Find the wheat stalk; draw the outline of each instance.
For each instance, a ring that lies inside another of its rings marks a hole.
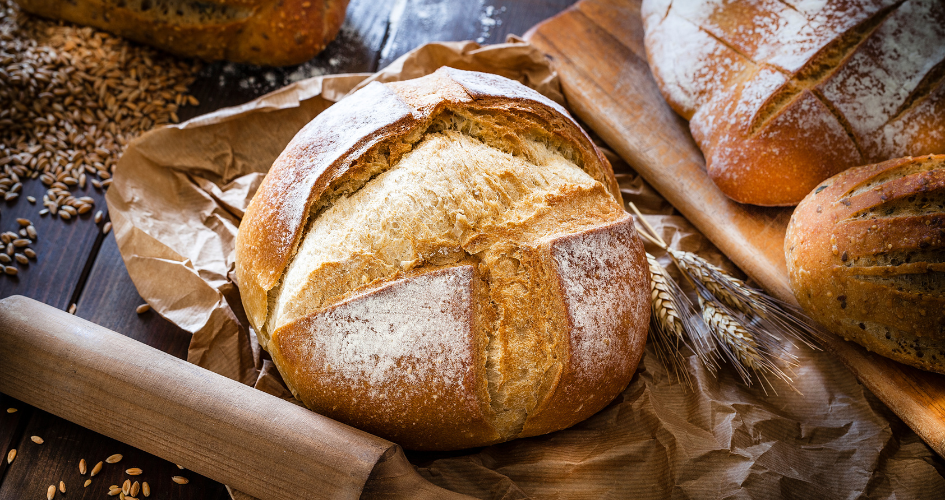
[[[702,321],[699,325],[686,324],[686,315],[680,314],[679,301],[685,294],[652,255],[647,254],[651,275],[651,294],[657,349],[659,356],[677,368],[679,352],[663,354],[660,349],[675,347],[666,341],[671,333],[683,341],[688,337],[694,350],[709,370],[715,373],[718,367],[718,359],[725,358],[731,363],[746,384],[752,385],[752,373],[773,389],[767,374],[782,380],[796,392],[788,372],[797,366],[797,358],[789,352],[784,340],[790,338],[797,339],[811,347],[817,348],[812,342],[814,325],[798,310],[750,287],[744,282],[693,253],[670,249],[631,202],[630,204],[647,232],[642,229],[638,232],[648,240],[666,251],[686,279],[697,291]],[[685,335],[679,334],[680,328]]]
[[[752,301],[753,297],[752,290],[741,280],[732,276],[698,256],[690,252],[667,249],[679,267],[706,287],[716,299],[724,303],[733,309],[748,315],[756,314],[760,316],[765,314],[764,310],[754,305]]]
[[[761,365],[761,355],[758,350],[758,345],[754,337],[731,315],[719,307],[714,300],[703,298],[700,294],[699,301],[703,319],[712,332],[718,336],[731,350],[742,364],[753,370],[757,370]]]
[[[651,298],[653,312],[658,325],[667,333],[671,333],[681,339],[684,334],[684,325],[679,313],[676,296],[668,283],[671,281],[662,265],[650,253],[646,254],[650,272]]]

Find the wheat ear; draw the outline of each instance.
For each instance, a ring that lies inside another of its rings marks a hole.
[[[652,307],[657,323],[665,332],[670,333],[681,339],[684,334],[684,325],[680,316],[676,298],[669,284],[670,279],[661,264],[651,254],[646,254],[650,272],[651,298]]]

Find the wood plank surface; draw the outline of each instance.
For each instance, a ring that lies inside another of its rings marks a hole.
[[[62,309],[67,309],[77,296],[76,292],[84,278],[84,274],[96,247],[101,232],[93,221],[94,214],[105,207],[104,192],[89,185],[84,189],[76,189],[72,192],[75,197],[88,196],[95,200],[95,206],[92,211],[67,221],[52,215],[41,216],[38,212],[43,209],[42,202],[46,188],[37,178],[24,181],[21,194],[18,199],[8,202],[0,202],[0,233],[20,230],[17,218],[25,218],[32,222],[38,234],[37,240],[29,246],[37,253],[37,258],[26,265],[17,264],[18,273],[15,277],[0,273],[0,298],[15,295],[27,296]],[[26,196],[33,196],[37,201],[34,205],[27,201]]]
[[[572,8],[533,29],[526,37],[555,60],[568,101],[574,111],[652,185],[749,276],[778,298],[796,303],[788,284],[783,248],[784,235],[792,209],[754,207],[735,203],[723,195],[707,176],[703,158],[688,129],[688,124],[671,110],[662,97],[649,71],[643,46],[643,31],[639,13],[640,0],[582,0]],[[922,371],[891,361],[828,333],[823,333],[819,341],[851,369],[861,382],[875,394],[941,456],[945,456],[945,376]]]

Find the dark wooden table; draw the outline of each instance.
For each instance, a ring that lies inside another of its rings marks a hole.
[[[228,106],[240,104],[278,88],[302,76],[376,71],[415,47],[430,41],[475,40],[485,44],[505,41],[507,34],[522,34],[531,26],[571,5],[576,0],[497,0],[493,2],[458,0],[351,0],[340,35],[322,54],[302,66],[276,69],[217,63],[206,66],[191,89],[201,105],[181,109],[181,120]],[[77,315],[179,357],[185,358],[191,335],[152,312],[137,314],[135,308],[143,302],[129,277],[112,233],[105,235],[91,217],[97,210],[106,210],[103,193],[89,186],[84,194],[97,200],[93,212],[70,221],[38,216],[39,206],[26,202],[28,194],[41,200],[45,186],[36,181],[25,183],[23,196],[11,203],[3,203],[0,218],[0,232],[16,229],[16,217],[31,218],[40,236],[34,247],[39,260],[22,269],[17,277],[0,276],[0,298],[21,294],[65,310],[75,303]],[[135,466],[146,471],[139,479],[150,483],[153,499],[230,499],[224,486],[156,457],[0,394],[0,500],[43,499],[49,485],[65,481],[67,493],[56,498],[107,498],[108,485],[123,483],[126,469]],[[85,459],[89,468],[115,453],[125,456],[119,464],[106,465],[88,488],[82,486],[88,475],[79,475],[79,460]],[[191,481],[185,485],[173,484],[171,476],[185,476]],[[6,458],[10,449],[17,449],[16,459],[8,466]],[[36,445],[30,437],[39,435],[45,443]]]

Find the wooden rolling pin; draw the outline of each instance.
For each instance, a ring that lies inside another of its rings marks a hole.
[[[397,445],[191,364],[132,339],[26,297],[14,296],[0,300],[0,392],[94,431],[136,447],[263,500],[293,498],[468,498],[432,485],[419,475]]]

